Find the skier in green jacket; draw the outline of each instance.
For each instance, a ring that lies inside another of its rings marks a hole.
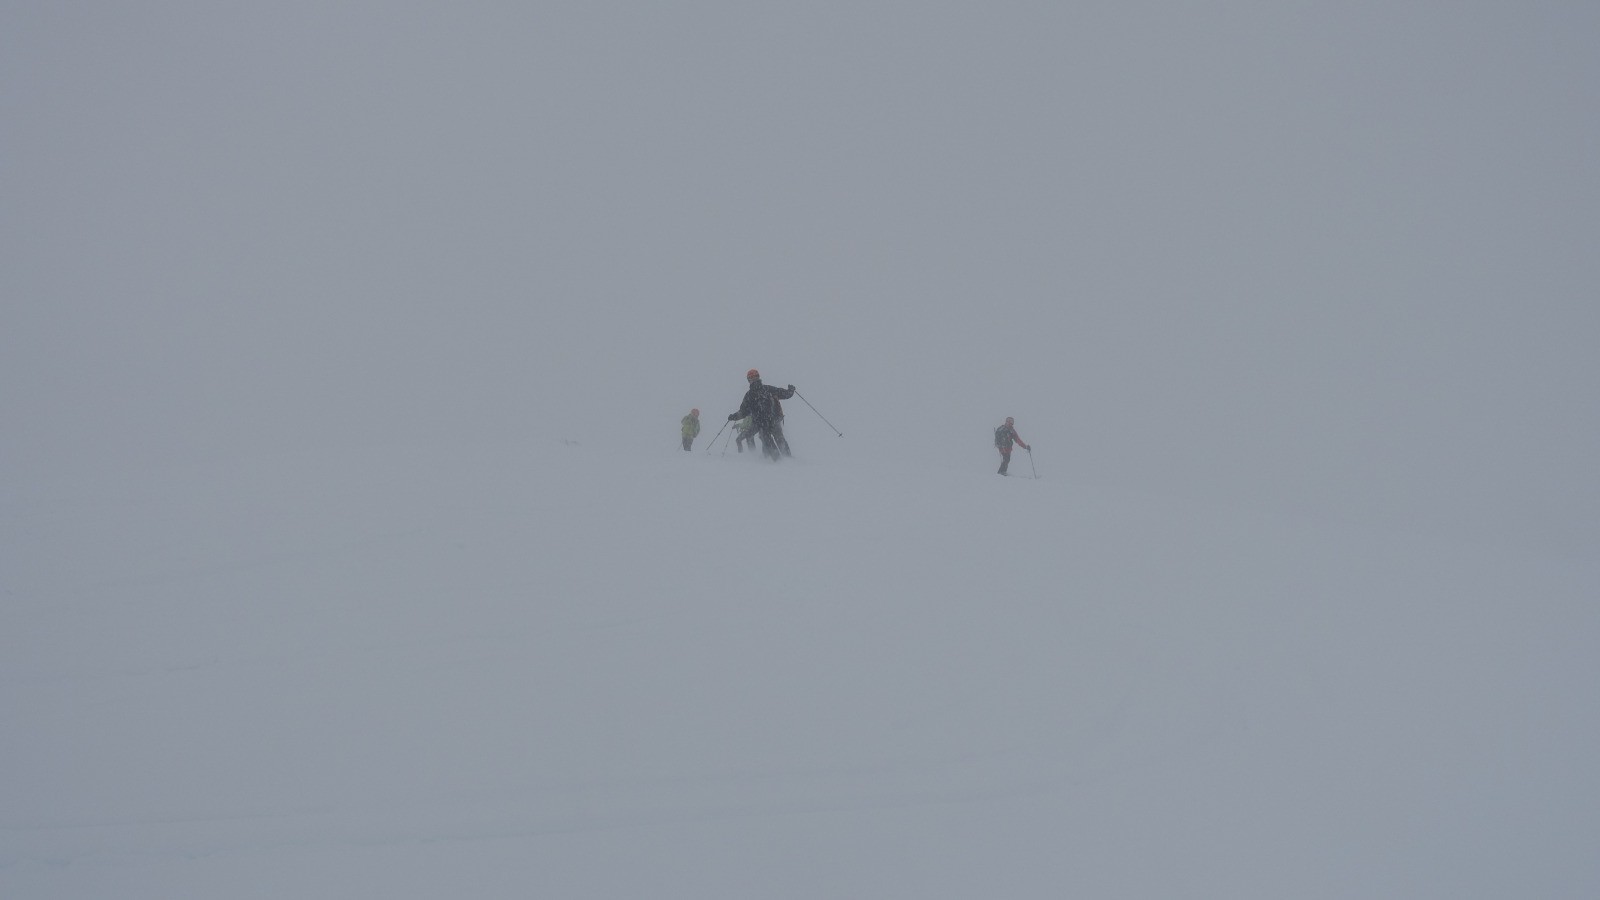
[[[736,446],[738,452],[742,453],[747,442],[753,451],[756,447],[757,434],[753,417],[748,416],[735,422]]]
[[[701,426],[699,418],[700,411],[696,408],[691,410],[689,414],[683,417],[681,427],[682,446],[684,451],[689,451],[694,440],[700,432]]]

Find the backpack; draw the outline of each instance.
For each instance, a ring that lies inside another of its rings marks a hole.
[[[1004,425],[995,428],[994,439],[995,447],[1004,449],[1010,443],[1009,438],[1009,429]]]

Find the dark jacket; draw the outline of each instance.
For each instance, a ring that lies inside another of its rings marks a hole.
[[[765,385],[758,378],[752,382],[737,412],[730,417],[730,421],[749,416],[753,417],[756,427],[769,427],[776,423],[780,414],[777,400],[790,398],[795,394],[792,389]]]

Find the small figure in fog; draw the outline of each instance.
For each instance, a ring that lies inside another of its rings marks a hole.
[[[1001,463],[997,473],[1006,476],[1011,456],[1013,443],[1031,452],[1031,447],[1023,441],[1014,426],[1014,421],[1013,417],[1007,417],[1004,424],[995,429],[995,445],[1001,455]]]
[[[682,446],[684,451],[689,451],[694,440],[700,432],[701,426],[699,418],[700,412],[696,407],[681,420],[681,430]]]

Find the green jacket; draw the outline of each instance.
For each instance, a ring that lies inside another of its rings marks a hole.
[[[691,414],[683,416],[682,423],[682,428],[681,432],[683,436],[692,438],[699,435],[701,427],[700,422],[698,418]]]

